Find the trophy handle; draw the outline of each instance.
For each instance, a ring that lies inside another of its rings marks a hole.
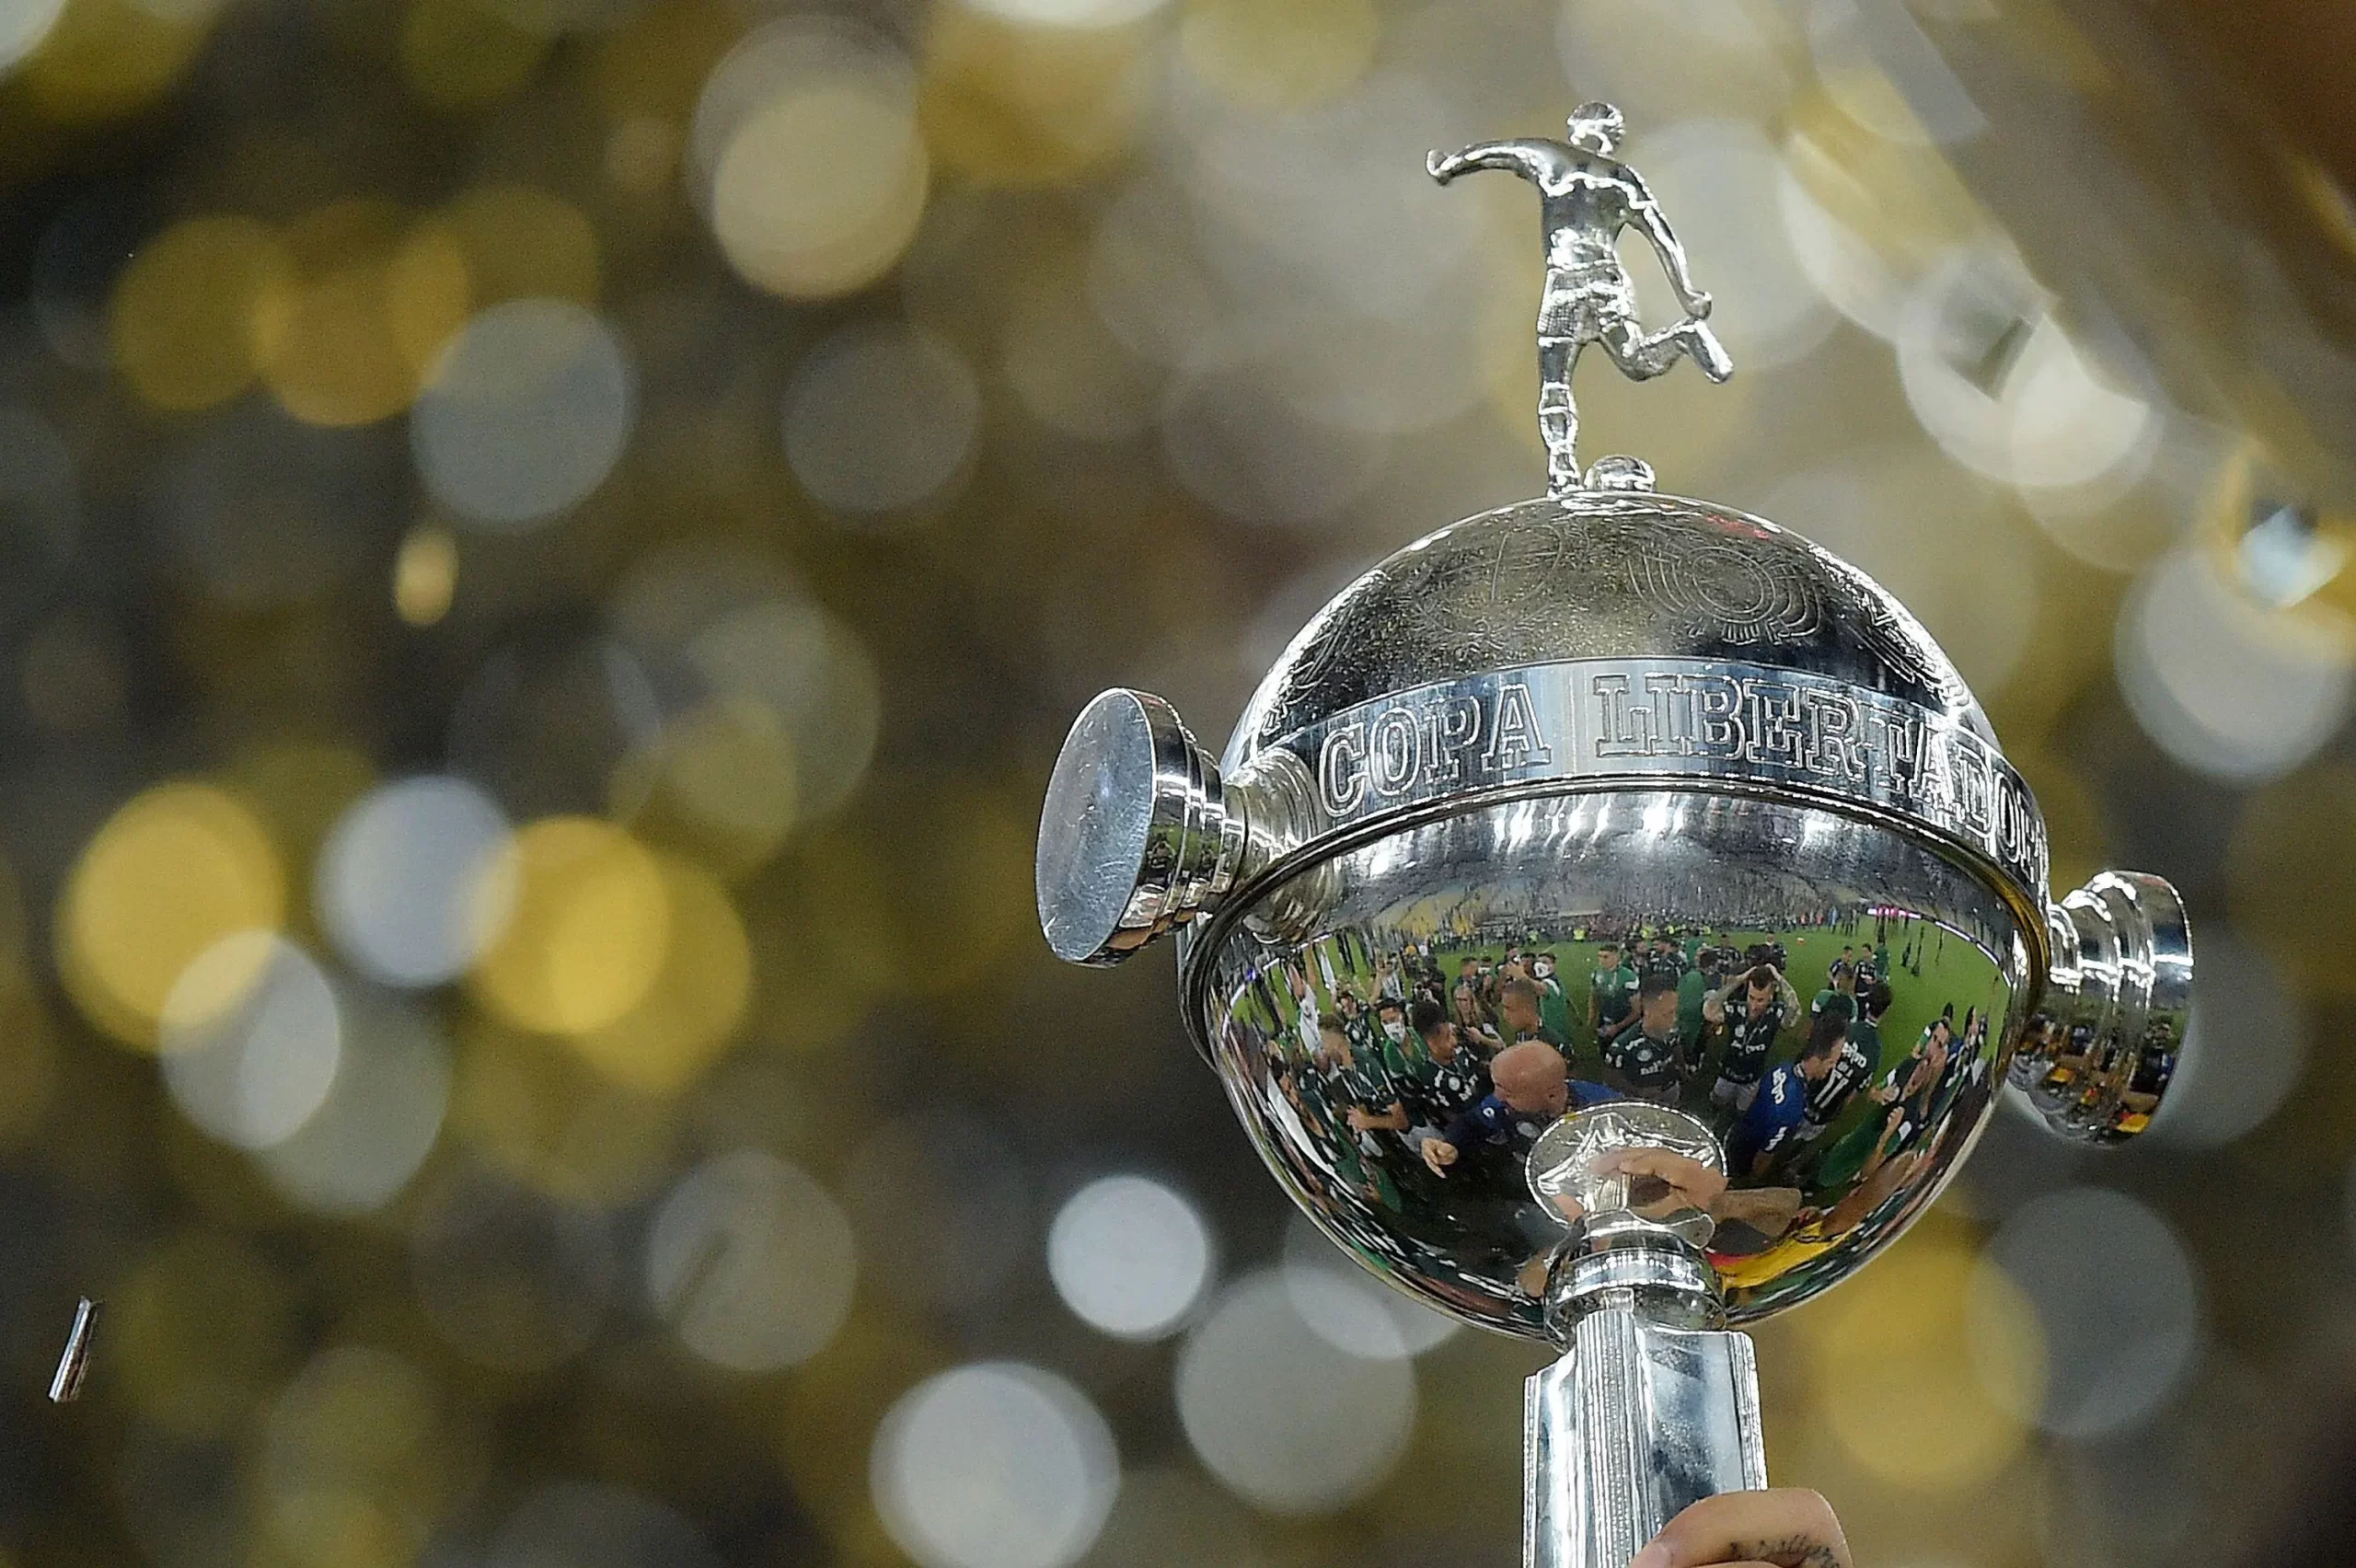
[[[1745,1332],[1671,1327],[1638,1305],[1594,1309],[1576,1320],[1565,1356],[1526,1380],[1524,1568],[1625,1568],[1638,1550],[1686,1506],[1709,1495],[1767,1485],[1753,1347]]]
[[[2176,1073],[2189,1022],[2193,961],[2190,932],[2181,896],[2165,880],[2141,872],[2105,871],[2048,910],[2052,962],[2038,1011],[2012,1059],[2007,1077],[2054,1133],[2073,1141],[2111,1146],[2132,1138],[2152,1124]]]

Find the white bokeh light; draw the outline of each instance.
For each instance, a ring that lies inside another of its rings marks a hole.
[[[2292,985],[2265,952],[2239,940],[2233,931],[2204,924],[2199,938],[2199,982],[2193,992],[2190,1020],[2181,1058],[2149,1134],[2156,1144],[2207,1148],[2233,1142],[2262,1124],[2287,1100],[2304,1070],[2309,1043],[2307,1024]]]
[[[380,1211],[404,1190],[437,1141],[448,1104],[452,1078],[451,1051],[435,1020],[397,994],[347,986],[339,994],[343,1022],[341,1055],[332,1082],[317,1113],[294,1134],[257,1156],[266,1177],[291,1202],[319,1214],[352,1215]]]
[[[2172,1227],[2150,1207],[2121,1192],[2075,1185],[2037,1198],[2010,1215],[1982,1254],[1981,1269],[2000,1269],[2034,1307],[2042,1335],[2045,1369],[2038,1409],[2013,1412],[2062,1436],[2083,1440],[2128,1428],[2161,1406],[2189,1371],[2200,1346],[2201,1312],[2196,1267]],[[2009,1387],[2027,1392],[2032,1385],[1997,1378],[1987,1381],[1992,1392]]]
[[[580,502],[601,484],[622,455],[636,415],[635,376],[629,358],[615,331],[595,313],[571,301],[530,297],[499,304],[477,315],[443,350],[410,417],[411,445],[426,488],[457,517],[496,531],[521,531],[541,525]]]
[[[1050,1227],[1047,1252],[1050,1274],[1058,1293],[1074,1314],[1108,1335],[1133,1340],[1160,1339],[1178,1327],[1195,1306],[1209,1280],[1212,1264],[1211,1237],[1195,1205],[1167,1186],[1140,1175],[1112,1175],[1088,1183],[1065,1202]]]
[[[1305,1320],[1295,1302],[1306,1294],[1318,1316],[1349,1319],[1365,1330],[1374,1324],[1363,1300],[1344,1294],[1344,1287],[1311,1272],[1299,1277],[1279,1267],[1248,1275],[1228,1288],[1180,1352],[1175,1389],[1182,1424],[1198,1458],[1229,1488],[1270,1512],[1302,1515],[1332,1511],[1364,1497],[1392,1470],[1404,1452],[1418,1401],[1412,1363],[1402,1354],[1373,1359],[1345,1351]]]
[[[942,493],[959,478],[977,435],[982,403],[975,375],[953,346],[936,335],[904,323],[850,327],[817,345],[798,365],[784,399],[783,433],[786,455],[796,478],[814,500],[837,513],[864,517],[912,508]]]
[[[1296,1213],[1288,1224],[1284,1247],[1284,1274],[1296,1312],[1322,1337],[1352,1355],[1373,1359],[1393,1359],[1419,1355],[1452,1338],[1461,1324],[1378,1279],[1316,1228],[1304,1214]]]
[[[334,993],[319,966],[297,947],[271,932],[248,931],[224,938],[195,959],[174,985],[165,1003],[160,1031],[164,1079],[177,1105],[192,1122],[218,1139],[248,1149],[267,1148],[294,1136],[322,1106],[337,1076],[342,1043],[341,1018]]]
[[[2235,783],[2253,783],[2281,775],[2303,763],[2337,732],[2350,711],[2356,663],[2356,628],[2327,605],[2307,605],[2293,615],[2269,610],[2221,575],[2214,556],[2195,547],[2165,556],[2139,580],[2116,623],[2115,655],[2119,689],[2143,729],[2177,761],[2201,774]]]
[[[764,1371],[797,1365],[823,1347],[835,1334],[850,1305],[855,1262],[851,1227],[827,1191],[801,1170],[760,1150],[742,1149],[709,1159],[678,1182],[657,1213],[649,1237],[646,1267],[649,1297],[692,1352],[713,1364],[739,1371]]]
[[[508,820],[488,792],[463,779],[430,775],[380,786],[353,803],[338,821],[322,847],[315,880],[315,902],[321,923],[345,961],[365,975],[390,985],[413,987],[442,984],[463,973],[503,928],[516,901],[516,879]]]
[[[877,1510],[895,1543],[925,1568],[1060,1568],[1080,1559],[1100,1533],[1118,1491],[1120,1467],[1113,1438],[1101,1415],[1080,1392],[1060,1378],[1022,1363],[992,1362],[968,1365],[931,1378],[903,1397],[877,1428],[871,1457],[871,1483]]]

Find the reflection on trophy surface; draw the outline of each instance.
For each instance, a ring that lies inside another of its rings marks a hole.
[[[1802,1302],[1856,1270],[1937,1197],[2008,1083],[2066,1136],[2116,1142],[2150,1124],[2173,1072],[2188,1008],[2191,955],[2180,901],[2158,878],[2108,872],[2054,904],[2039,811],[1954,666],[1907,610],[1854,568],[1769,521],[1653,491],[1643,463],[1604,457],[1578,482],[1569,372],[1588,341],[1640,378],[1690,355],[1714,379],[1730,371],[1669,226],[1634,172],[1611,160],[1619,117],[1593,104],[1572,117],[1570,142],[1495,142],[1430,161],[1434,176],[1510,168],[1541,188],[1549,277],[1538,330],[1551,494],[1445,526],[1375,566],[1313,617],[1265,678],[1215,762],[1165,702],[1139,692],[1107,691],[1079,717],[1049,787],[1038,857],[1040,915],[1059,956],[1105,964],[1176,932],[1186,1019],[1271,1171],[1326,1234],[1379,1275],[1447,1313],[1566,1351],[1530,1383],[1528,1560],[1616,1568],[1687,1501],[1765,1482],[1749,1339],[1728,1328]],[[1650,237],[1690,316],[1646,335],[1611,242],[1629,224]]]

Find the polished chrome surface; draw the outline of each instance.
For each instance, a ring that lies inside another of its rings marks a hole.
[[[1118,688],[1100,694],[1080,712],[1061,750],[1043,805],[1035,870],[1035,891],[1042,930],[1058,958],[1083,964],[1109,965],[1212,908],[1239,878],[1256,873],[1322,828],[1313,785],[1291,754],[1273,754],[1225,778],[1167,702],[1148,693]],[[1281,923],[1281,910],[1273,908],[1263,917]]]
[[[48,1397],[54,1403],[71,1402],[78,1398],[87,1377],[90,1355],[103,1305],[93,1297],[80,1297],[62,1354],[52,1377]]]
[[[1564,1358],[1530,1378],[1525,1386],[1525,1568],[1624,1568],[1638,1549],[1688,1505],[1723,1491],[1764,1487],[1766,1476],[1753,1350],[1748,1334],[1674,1327],[1633,1304],[1593,1310],[1576,1321]]]
[[[2189,1021],[2192,964],[2189,925],[2179,895],[2163,880],[2140,873],[2105,872],[2052,907],[2050,917],[2055,955],[2045,995],[2012,1062],[2011,1078],[2054,1131],[2077,1141],[2108,1145],[2130,1138],[2150,1126],[2175,1076]]]
[[[1585,347],[1599,343],[1625,376],[1650,380],[1689,355],[1711,380],[1724,382],[1733,372],[1731,358],[1706,324],[1712,297],[1696,285],[1684,250],[1655,197],[1636,172],[1611,156],[1623,132],[1622,117],[1611,105],[1589,101],[1568,117],[1565,140],[1519,139],[1479,143],[1451,154],[1430,153],[1426,171],[1443,185],[1467,172],[1501,169],[1527,179],[1540,191],[1544,281],[1537,322],[1539,376],[1538,423],[1548,455],[1550,494],[1567,494],[1582,485],[1576,453],[1577,421],[1571,384]],[[1632,225],[1651,244],[1686,316],[1662,330],[1647,333],[1638,319],[1633,281],[1617,254],[1617,237]],[[1586,481],[1589,488],[1628,485],[1634,471],[1606,458]]]
[[[1255,757],[1290,751],[1311,769],[1328,829],[1346,828],[1431,804],[1565,782],[1600,784],[1693,779],[1858,806],[1941,836],[2011,882],[2027,910],[2042,905],[2048,855],[2045,827],[2028,788],[1994,744],[1968,725],[1900,698],[1858,688],[1831,676],[1731,661],[1686,658],[1592,658],[1496,670],[1376,698],[1290,733]]]
[[[1844,1278],[1907,1228],[1954,1174],[2009,1080],[2066,1136],[2115,1143],[2151,1123],[2172,1075],[2188,1010],[2191,949],[2180,900],[2156,877],[2110,872],[2051,904],[2043,819],[1958,672],[1916,620],[1862,572],[1772,522],[1653,490],[1641,460],[1603,458],[1577,483],[1570,373],[1589,341],[1641,379],[1690,354],[1715,378],[1730,371],[1673,235],[1634,174],[1611,159],[1618,115],[1584,105],[1566,142],[1488,142],[1429,162],[1434,177],[1510,168],[1542,188],[1548,270],[1539,342],[1551,495],[1441,527],[1378,564],[1320,611],[1266,674],[1216,765],[1159,698],[1110,691],[1083,712],[1057,764],[1042,824],[1037,885],[1043,925],[1059,955],[1104,963],[1175,931],[1186,1017],[1269,1170],[1327,1235],[1371,1270],[1444,1312],[1565,1350],[1528,1385],[1526,1562],[1616,1568],[1687,1502],[1764,1480],[1750,1342],[1729,1327],[1799,1303]],[[1646,336],[1612,241],[1630,224],[1652,239],[1689,317]]]
[[[1532,1191],[1531,1152],[1562,1117],[1581,1105],[1632,1099],[1667,1107],[1717,1143],[1719,1159],[1630,1172],[1629,1208],[1654,1220],[1672,1209],[1701,1208],[1710,1220],[1704,1256],[1730,1319],[1742,1321],[1798,1302],[1837,1281],[1900,1231],[1942,1186],[1984,1119],[2038,974],[2038,928],[2018,917],[2010,890],[1942,847],[1823,806],[1693,787],[1601,790],[1478,804],[1382,833],[1317,863],[1314,921],[1282,940],[1253,929],[1242,912],[1305,875],[1278,870],[1189,937],[1185,1001],[1241,1118],[1276,1175],[1330,1235],[1377,1272],[1438,1308],[1492,1328],[1544,1339],[1547,1271],[1576,1219]],[[1887,1007],[1839,1042],[1828,1066],[1798,1060],[1821,1012],[1853,1008],[1857,964],[1888,969]],[[1769,967],[1754,1009],[1749,975]]]
[[[1866,575],[1789,529],[1709,502],[1633,491],[1584,491],[1504,507],[1447,525],[1395,552],[1336,595],[1296,637],[1247,704],[1222,761],[1228,767],[1373,699],[1496,670],[1596,658],[1707,660],[1814,674],[1910,705],[1992,743],[1995,736],[1958,673],[1915,617]]]

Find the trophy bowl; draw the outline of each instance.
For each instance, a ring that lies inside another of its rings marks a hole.
[[[1476,1325],[1560,1343],[1568,1263],[1598,1250],[1597,1211],[1540,1145],[1564,1117],[1691,1130],[1586,1142],[1581,1155],[1686,1267],[1707,1267],[1711,1317],[1736,1324],[1797,1304],[1844,1277],[1900,1233],[1950,1179],[2009,1082],[2066,1136],[2114,1142],[2148,1125],[2171,1076],[2189,1007],[2189,946],[2181,903],[2158,878],[2108,872],[2056,904],[2048,897],[2043,821],[1964,682],[1914,617],[1863,573],[1778,525],[1708,503],[1632,489],[1576,490],[1468,518],[1407,546],[1349,585],[1310,622],[1266,676],[1215,764],[1159,698],[1108,691],[1082,712],[1048,787],[1037,880],[1043,926],[1060,957],[1109,963],[1174,930],[1186,1020],[1271,1173],[1336,1243],[1399,1288]]]

